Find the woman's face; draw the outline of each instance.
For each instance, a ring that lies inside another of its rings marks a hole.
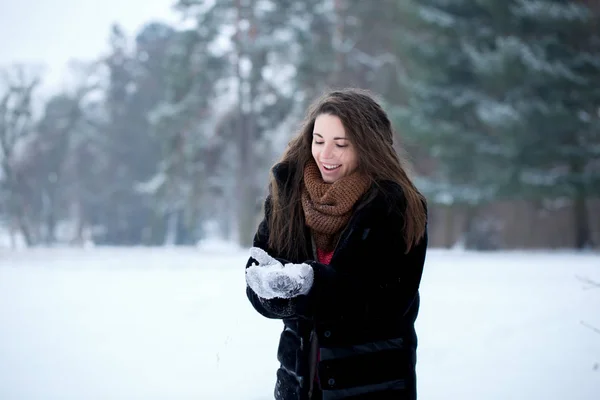
[[[316,118],[313,131],[312,152],[313,157],[318,166],[324,181],[328,183],[332,183],[343,177],[352,173],[358,167],[358,157],[355,149],[353,145],[347,137],[344,127],[340,119],[336,116],[325,114],[321,114]]]

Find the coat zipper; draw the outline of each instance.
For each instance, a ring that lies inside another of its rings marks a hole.
[[[311,371],[310,375],[309,398],[312,397],[312,393],[314,388],[314,382],[317,371],[316,358],[317,360],[317,353],[319,350],[318,340],[316,331],[313,327],[310,338],[311,338],[310,343],[311,348],[310,353]],[[354,224],[357,210],[355,210],[355,214],[350,219],[338,238],[334,250],[330,263],[331,264],[339,252],[340,247],[339,246],[343,239],[343,243],[347,242],[354,229]],[[316,244],[311,233],[311,245],[314,259],[318,262],[318,257]],[[350,232],[346,233],[350,228]]]
[[[342,238],[344,238],[343,242],[347,242],[348,239],[354,230],[355,220],[357,218],[357,214],[363,206],[362,201],[357,208],[353,212],[353,214],[343,231],[341,233],[338,239],[334,248],[334,253],[332,256],[330,264],[332,263],[339,251],[339,246],[342,242]],[[346,232],[351,226],[350,232],[346,236]]]
[[[354,227],[351,228],[347,235],[345,234],[352,225],[353,219],[351,219],[340,235],[338,239],[334,248],[334,252],[331,259],[330,263],[331,265],[339,252],[340,248],[341,247],[339,245],[343,242],[346,243],[349,237],[352,233],[354,229]],[[342,242],[342,237],[344,239]]]

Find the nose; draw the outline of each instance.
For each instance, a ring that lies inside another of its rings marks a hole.
[[[322,152],[322,158],[325,159],[329,159],[333,156],[335,148],[335,147],[334,143],[328,142],[329,143],[325,143]]]

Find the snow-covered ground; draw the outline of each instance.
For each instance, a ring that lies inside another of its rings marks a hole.
[[[244,266],[248,251],[223,248],[108,249],[44,249],[25,251],[0,250],[0,399],[5,400],[108,400],[161,399],[169,400],[271,400],[277,363],[275,354],[282,322],[264,319],[252,309],[245,297]],[[417,327],[420,339],[418,370],[419,398],[425,400],[459,399],[466,400],[597,400],[600,395],[600,335],[588,326],[600,328],[600,288],[591,288],[579,278],[600,281],[600,256],[596,254],[514,252],[483,254],[455,251],[429,250],[422,287],[422,307]]]

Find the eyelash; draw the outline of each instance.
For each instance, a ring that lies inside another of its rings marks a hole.
[[[347,145],[340,145],[336,144],[336,147],[340,148],[344,148],[349,146]],[[319,142],[315,141],[314,143],[318,145],[325,143],[323,142]]]

